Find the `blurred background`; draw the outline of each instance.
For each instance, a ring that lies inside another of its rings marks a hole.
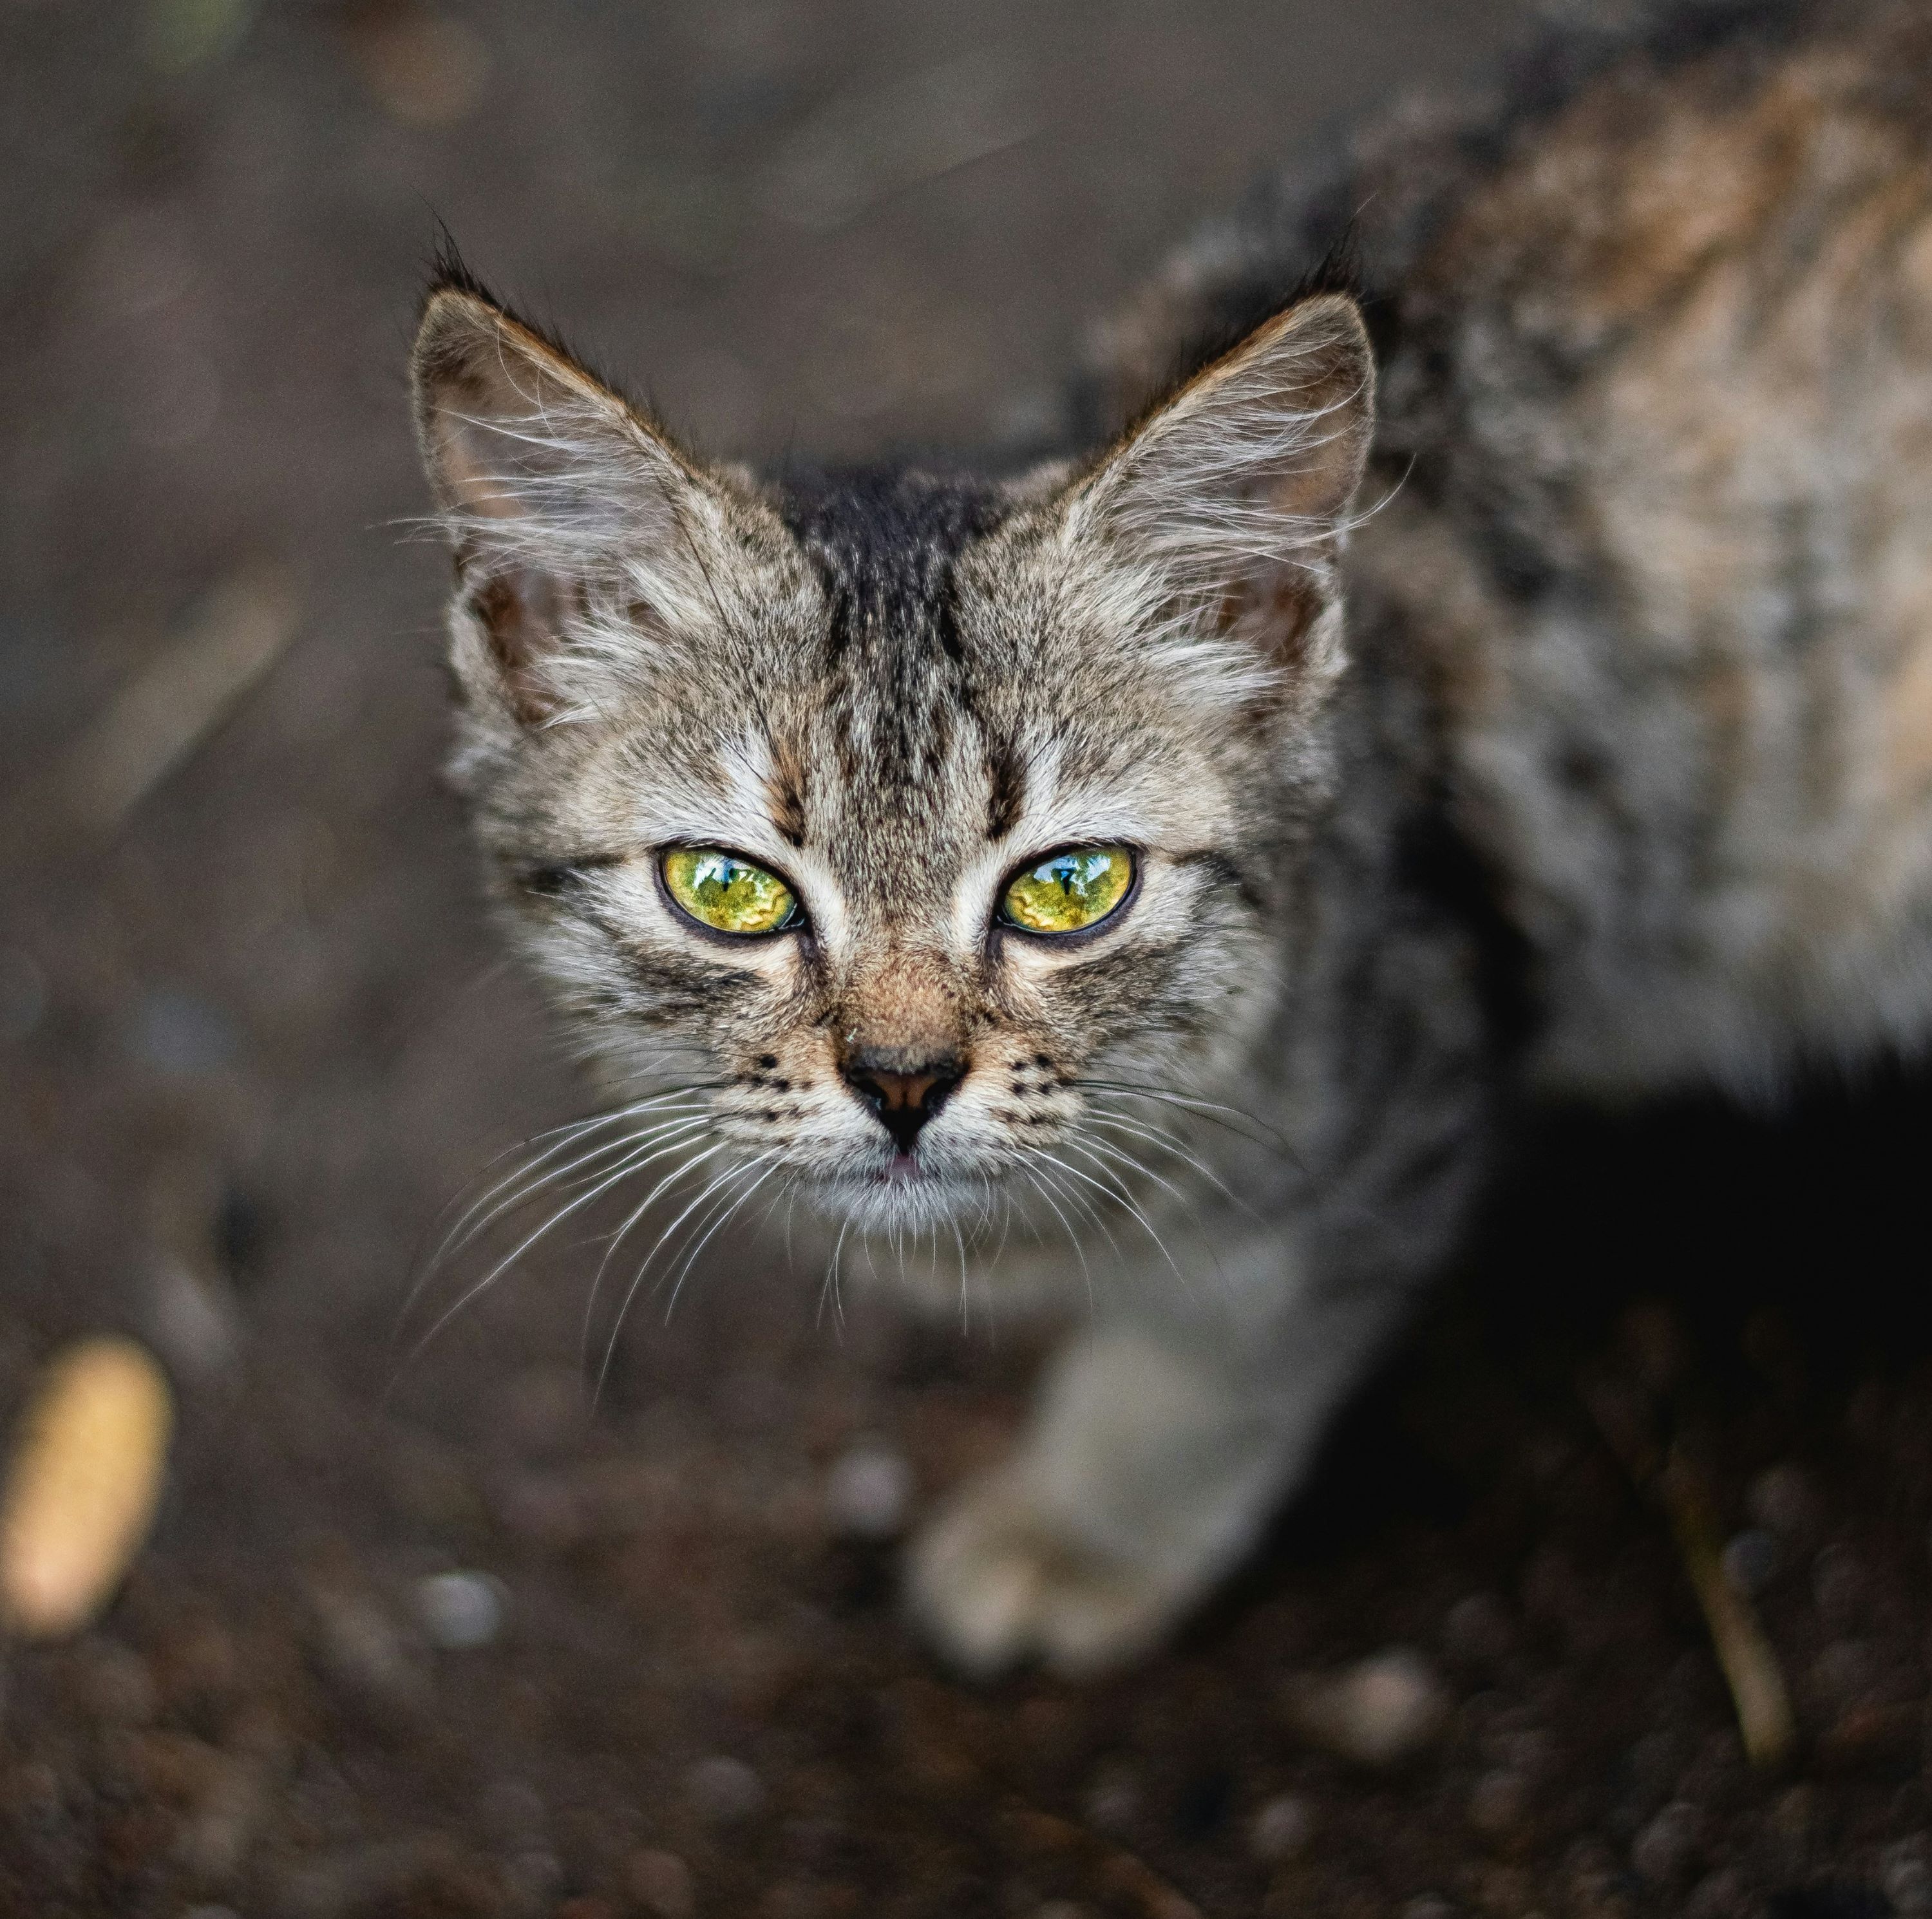
[[[1932,1911],[1925,1786],[1928,1469],[1922,1087],[1824,1093],[1774,1131],[1703,1110],[1553,1129],[1466,1275],[1339,1436],[1330,1466],[1256,1569],[1150,1671],[1097,1689],[956,1687],[903,1633],[892,1604],[893,1540],[947,1484],[998,1452],[1023,1402],[1034,1336],[908,1324],[872,1304],[820,1324],[818,1280],[748,1245],[718,1247],[671,1320],[638,1315],[594,1408],[580,1346],[593,1234],[562,1232],[415,1349],[490,1261],[459,1259],[403,1312],[449,1206],[508,1147],[586,1108],[524,982],[498,963],[439,763],[440,551],[424,540],[403,377],[416,295],[441,220],[482,276],[638,387],[705,451],[760,459],[1016,443],[1048,428],[1083,329],[1190,228],[1353,112],[1479,71],[1522,22],[1516,0],[1218,0],[1213,6],[765,0],[531,6],[0,0],[0,1414],[13,1418],[50,1354],[82,1333],[129,1332],[165,1363],[182,1418],[158,1529],[111,1611],[77,1636],[0,1653],[0,1909],[44,1915],[1687,1915],[1843,1919]],[[1798,1708],[1800,1758],[1754,1775],[1678,1549],[1576,1386],[1627,1377],[1696,1452],[1712,1542],[1762,1612]]]

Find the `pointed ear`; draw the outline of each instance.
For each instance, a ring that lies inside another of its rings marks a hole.
[[[1372,436],[1374,370],[1370,344],[1354,303],[1340,294],[1310,298],[1270,320],[1198,374],[1124,436],[1080,484],[1070,499],[1072,530],[1106,538],[1142,588],[1142,623],[1161,655],[1177,649],[1177,665],[1214,663],[1237,688],[1283,694],[1298,707],[1318,696],[1342,664],[1336,563]]]
[[[600,601],[613,601],[674,629],[704,607],[701,547],[716,538],[721,505],[714,487],[656,426],[545,339],[466,283],[436,286],[427,300],[412,353],[412,381],[419,444],[442,522],[458,556],[460,584],[455,664],[466,692],[500,701],[524,724],[555,718],[571,707],[573,642],[580,658],[586,618]]]

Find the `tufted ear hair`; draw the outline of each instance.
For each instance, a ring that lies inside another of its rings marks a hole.
[[[1137,588],[1138,627],[1157,652],[1184,672],[1208,668],[1233,691],[1270,694],[1299,708],[1318,697],[1342,665],[1337,561],[1367,457],[1373,426],[1374,365],[1368,337],[1354,301],[1340,294],[1308,298],[1269,320],[1186,382],[1104,454],[1069,496],[1069,532],[1076,538],[1105,540]]]
[[[557,345],[500,306],[458,268],[431,286],[412,354],[412,383],[419,445],[444,527],[458,556],[460,589],[454,664],[468,694],[499,701],[522,724],[568,716],[596,650],[596,607],[621,604],[634,632],[640,620],[675,630],[704,616],[709,602],[704,550],[717,542],[723,526],[719,488],[654,422],[589,373]]]

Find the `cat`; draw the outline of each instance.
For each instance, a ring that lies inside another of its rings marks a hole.
[[[1009,1462],[954,1493],[910,1549],[909,1603],[940,1652],[972,1674],[1032,1660],[1077,1675],[1146,1655],[1240,1558],[1304,1470],[1325,1424],[1453,1252],[1525,1106],[1552,1096],[1622,1100],[1696,1084],[1769,1099],[1806,1066],[1919,1048],[1932,1027],[1932,14],[1912,4],[1680,8],[1614,34],[1569,31],[1489,106],[1409,110],[1354,140],[1324,175],[1273,180],[1100,331],[1066,453],[1012,475],[880,469],[770,477],[705,462],[448,258],[428,292],[412,359],[416,421],[441,521],[454,548],[455,783],[468,800],[502,921],[622,1100],[607,1130],[574,1135],[578,1177],[674,1194],[686,1235],[782,1192],[844,1241],[874,1241],[968,1300],[1067,1300],[1077,1325]]]

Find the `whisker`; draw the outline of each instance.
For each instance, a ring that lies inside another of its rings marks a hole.
[[[598,1178],[584,1192],[555,1211],[440,1315],[406,1357],[405,1366],[412,1365],[452,1321],[494,1285],[500,1276],[558,1225],[637,1168],[628,1162]]]
[[[1030,1165],[1025,1168],[1030,1180],[1059,1220],[1082,1268],[1090,1313],[1094,1307],[1095,1298],[1091,1270],[1081,1239],[1046,1183],[1046,1177],[1036,1166]]]
[[[1300,1166],[1303,1163],[1292,1144],[1272,1126],[1240,1108],[1142,1084],[1083,1077],[1077,1082],[1083,1090],[1090,1087],[1121,1096],[1154,1100],[1192,1112],[1254,1144],[1268,1146],[1282,1153]],[[1244,1130],[1244,1126],[1255,1128],[1263,1137]]]
[[[600,1400],[622,1326],[639,1287],[660,1252],[680,1225],[717,1190],[722,1179],[730,1177],[729,1174],[707,1179],[698,1195],[662,1233],[635,1271],[623,1297],[605,1346],[592,1395],[593,1410]],[[672,1177],[680,1178],[727,1148],[727,1142],[718,1141],[684,1162]]]
[[[1102,1154],[1116,1164],[1124,1165],[1133,1174],[1155,1184],[1191,1211],[1195,1208],[1195,1201],[1178,1186],[1151,1168],[1126,1148],[1094,1138],[1083,1125],[1076,1125],[1066,1135],[1067,1144],[1078,1142],[1090,1153]]]
[[[956,1219],[950,1219],[947,1222],[951,1228],[955,1238],[958,1255],[962,1293],[964,1289],[967,1280],[968,1262],[965,1238]],[[936,1291],[936,1270],[934,1283]]]
[[[546,1129],[495,1156],[483,1170],[484,1173],[510,1155],[555,1139],[558,1143],[530,1160],[472,1204],[451,1230],[453,1234],[475,1211],[520,1174],[532,1171],[579,1139],[598,1131],[669,1105],[672,1101],[686,1102],[694,1108],[709,1103],[699,1095],[715,1088],[716,1082],[689,1082],[661,1088],[644,1099]],[[457,1203],[454,1198],[442,1210],[446,1212]]]
[[[610,1153],[622,1152],[640,1135],[634,1134],[598,1147],[539,1180],[534,1177],[547,1163],[598,1132],[652,1111],[688,1092],[688,1087],[668,1088],[649,1099],[550,1130],[524,1144],[530,1146],[554,1138],[557,1143],[524,1162],[475,1200],[453,1224],[410,1288],[398,1317],[399,1331],[424,1289],[442,1266],[503,1216],[526,1201],[558,1177],[565,1177]],[[493,1207],[490,1202],[512,1187],[518,1189]],[[491,1165],[500,1163],[505,1154],[499,1154]]]
[[[776,1170],[775,1164],[766,1163],[764,1168],[746,1189],[731,1200],[706,1228],[684,1257],[667,1303],[664,1322],[668,1326],[682,1287],[706,1244],[728,1221],[736,1215]],[[726,1177],[741,1177],[760,1165],[760,1161],[755,1159]],[[766,1162],[775,1161],[778,1156],[775,1151],[764,1156]]]
[[[1130,1194],[1108,1186],[1050,1154],[1042,1154],[1064,1171],[1118,1199],[1147,1234],[1178,1280],[1184,1291],[1192,1292],[1189,1282],[1157,1231]]]
[[[849,1218],[843,1221],[826,1267],[825,1278],[822,1283],[815,1327],[822,1325],[825,1305],[828,1295],[832,1299],[838,1324],[843,1327],[842,1305],[839,1301],[838,1288],[838,1263],[850,1222]]]
[[[1247,1202],[1231,1189],[1210,1165],[1188,1149],[1177,1135],[1163,1128],[1150,1126],[1102,1108],[1090,1107],[1082,1119],[1082,1125],[1098,1126],[1144,1140],[1163,1150],[1209,1182],[1221,1195],[1251,1212]]]
[[[596,1303],[609,1265],[624,1241],[659,1198],[701,1159],[686,1159],[660,1180],[613,1233],[596,1270],[586,1300],[580,1343],[580,1366],[587,1367]],[[696,1141],[688,1136],[674,1143],[665,1150],[674,1150]],[[662,1153],[652,1155],[652,1159],[663,1156]]]
[[[624,1135],[528,1181],[515,1192],[502,1200],[472,1225],[450,1251],[451,1258],[480,1237],[501,1218],[518,1209],[548,1187],[568,1180],[600,1161],[619,1157],[708,1123],[708,1116],[695,1115],[660,1121],[657,1125]]]

